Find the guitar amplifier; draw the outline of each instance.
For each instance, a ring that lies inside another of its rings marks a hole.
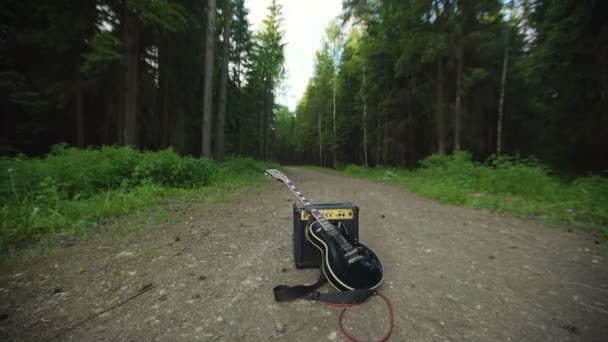
[[[321,262],[321,252],[306,239],[306,227],[310,220],[310,216],[299,202],[293,205],[293,232],[294,256],[296,268],[308,268],[319,267]],[[359,208],[348,201],[340,203],[321,203],[311,204],[331,223],[337,227],[344,227],[348,235],[352,236],[354,240],[358,240],[359,232],[358,233],[359,212]]]

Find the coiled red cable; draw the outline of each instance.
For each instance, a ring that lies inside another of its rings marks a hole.
[[[348,333],[345,328],[343,324],[343,320],[345,313],[349,307],[355,306],[363,303],[360,302],[347,304],[343,304],[327,303],[323,303],[330,306],[339,307],[343,307],[338,320],[340,329],[343,335],[353,342],[365,342]],[[377,342],[385,342],[389,339],[393,332],[394,322],[394,317],[392,304],[390,302],[387,297],[379,293],[375,294],[379,296],[385,301],[389,310],[389,329],[386,335]]]

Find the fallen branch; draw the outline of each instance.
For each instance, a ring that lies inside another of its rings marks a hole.
[[[60,337],[82,325],[103,314],[112,310],[128,302],[144,293],[148,291],[154,287],[154,285],[150,283],[143,285],[141,289],[135,294],[128,298],[100,312],[94,314],[81,321],[58,334],[57,334],[46,340],[48,342],[56,339]]]

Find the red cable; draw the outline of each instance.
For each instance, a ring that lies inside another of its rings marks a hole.
[[[344,307],[339,316],[339,326],[341,331],[350,341],[355,342],[364,342],[353,335],[348,334],[343,324],[343,318],[345,313],[349,307],[355,306],[361,304],[359,301],[355,303],[347,304],[323,303],[330,306],[340,307]],[[393,307],[388,298],[381,294],[377,293],[386,303],[388,307],[389,311],[389,329],[386,335],[381,339],[377,342],[385,342],[389,339],[393,332],[394,322]]]

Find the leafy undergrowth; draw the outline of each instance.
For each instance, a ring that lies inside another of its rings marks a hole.
[[[586,176],[567,182],[558,179],[551,170],[535,160],[504,156],[491,158],[484,163],[473,162],[470,153],[461,152],[454,155],[431,155],[420,162],[420,167],[412,171],[398,168],[369,168],[353,165],[346,166],[341,172],[351,175],[401,185],[413,192],[452,204],[510,212],[520,216],[530,216],[537,217],[550,224],[563,222],[576,227],[595,230],[608,239],[608,178],[597,176]]]
[[[33,159],[21,157],[0,159],[0,250],[5,251],[21,244],[60,237],[90,234],[100,221],[147,209],[172,201],[185,201],[220,200],[251,186],[262,183],[265,179],[263,170],[274,166],[248,158],[232,158],[223,163],[191,157],[181,157],[171,149],[155,152],[141,152],[129,147],[106,147],[83,150],[58,144],[49,155],[41,159]]]

